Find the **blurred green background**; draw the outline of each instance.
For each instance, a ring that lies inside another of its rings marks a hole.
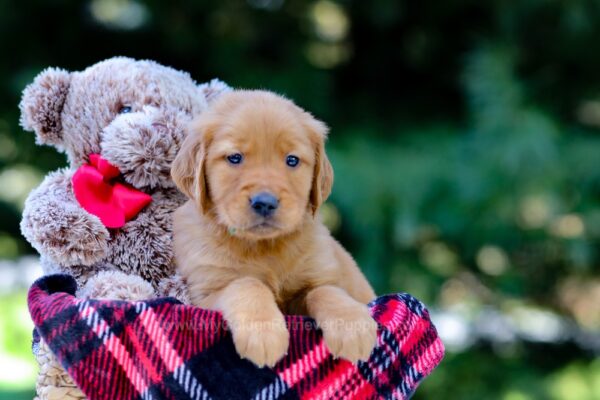
[[[34,253],[20,235],[18,225],[25,196],[47,172],[65,165],[65,159],[52,149],[34,146],[34,136],[18,127],[18,104],[22,88],[47,65],[77,70],[114,55],[148,58],[189,72],[200,82],[217,76],[235,87],[266,88],[285,94],[332,126],[328,149],[337,175],[332,198],[322,211],[329,227],[358,260],[379,293],[407,291],[427,303],[448,350],[445,360],[417,392],[415,399],[587,400],[600,398],[600,85],[600,2],[589,0],[486,0],[407,1],[403,0],[206,0],[202,1],[66,0],[14,1],[0,0],[0,371],[0,399],[31,398],[37,368],[30,353],[31,328],[25,302],[26,287],[41,273]]]

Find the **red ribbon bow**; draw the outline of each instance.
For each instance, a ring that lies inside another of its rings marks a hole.
[[[73,189],[75,197],[83,209],[99,218],[104,225],[109,228],[120,228],[128,221],[135,217],[141,210],[151,202],[151,196],[130,186],[114,181],[120,174],[119,169],[97,154],[89,154],[90,163],[82,166],[76,171],[72,178]]]

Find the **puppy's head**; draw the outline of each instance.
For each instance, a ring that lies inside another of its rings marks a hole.
[[[201,212],[216,218],[216,222],[224,226],[237,236],[253,240],[273,238],[292,232],[298,228],[305,217],[314,215],[319,207],[329,195],[333,181],[333,172],[324,150],[327,127],[290,101],[267,91],[244,91],[240,90],[224,94],[190,126],[190,132],[173,164],[172,175],[177,186],[198,204]]]

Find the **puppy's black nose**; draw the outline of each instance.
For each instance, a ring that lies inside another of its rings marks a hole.
[[[278,199],[273,195],[267,192],[262,192],[257,194],[250,198],[250,205],[254,211],[254,212],[263,217],[267,217],[274,213],[278,206]]]

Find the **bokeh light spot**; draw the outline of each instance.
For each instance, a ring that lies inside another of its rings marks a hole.
[[[507,270],[509,263],[508,257],[504,251],[504,250],[496,246],[486,245],[481,248],[478,252],[476,258],[477,265],[481,271],[489,275],[498,276],[502,274]]]
[[[552,376],[548,379],[550,388],[550,393],[552,393],[552,399],[561,400],[571,400],[594,399],[600,398],[599,385],[593,383],[599,381],[597,362],[596,363],[596,369],[592,363],[592,368],[585,368],[579,364],[573,364],[568,366]]]
[[[532,397],[521,391],[515,390],[510,390],[504,394],[503,399],[504,400],[532,400]]]
[[[306,57],[310,63],[317,67],[327,69],[336,67],[349,59],[351,54],[351,49],[349,45],[344,43],[329,43],[311,42],[306,49]]]
[[[512,321],[520,332],[522,336],[531,340],[548,343],[557,342],[565,339],[565,327],[559,316],[552,312],[532,307],[525,305],[521,305],[510,311],[509,316]]]
[[[131,30],[136,29],[144,25],[147,21],[149,17],[149,12],[144,4],[130,0],[92,0],[89,7],[92,17],[98,22],[106,27],[116,29]]]
[[[578,323],[585,328],[592,330],[600,331],[600,279],[596,278],[588,278],[570,277],[563,282],[560,286],[558,292],[561,305],[570,312]]]
[[[15,238],[5,233],[0,233],[0,259],[9,259],[16,258],[19,254],[19,250],[17,242]]]
[[[600,128],[600,101],[596,100],[590,100],[582,103],[579,107],[577,111],[577,116],[579,120],[582,124]]]
[[[464,316],[457,312],[447,312],[438,314],[432,313],[431,317],[437,328],[440,336],[445,346],[448,351],[458,353],[463,351],[474,343],[474,339],[473,334],[473,330],[469,322]]]
[[[519,222],[522,227],[528,229],[535,229],[542,228],[548,221],[551,216],[551,208],[547,199],[541,196],[528,196],[521,202],[519,210]]]
[[[331,232],[336,232],[339,228],[341,224],[341,216],[336,206],[330,203],[326,203],[321,206],[319,211],[323,222]]]
[[[0,159],[4,161],[9,161],[13,159],[17,153],[17,149],[14,140],[9,137],[10,136],[5,135],[0,132]]]
[[[0,119],[0,160],[5,161],[11,161],[16,156],[17,152],[17,147],[9,129],[9,125],[6,120]]]
[[[420,256],[421,263],[428,267],[429,269],[438,274],[444,276],[452,276],[457,269],[457,256],[455,252],[448,247],[445,243],[439,242],[430,242],[421,247]]]
[[[322,0],[315,3],[310,12],[310,17],[313,23],[316,34],[321,40],[334,42],[343,40],[348,34],[350,23],[349,19],[343,7],[336,3],[326,0]]]
[[[568,214],[559,217],[555,220],[553,222],[550,228],[550,233],[558,237],[569,239],[580,237],[583,235],[585,229],[583,220],[579,215],[575,214]]]
[[[0,192],[0,199],[13,204],[17,209],[22,209],[25,200],[31,190],[41,181],[42,177],[40,172],[28,166],[22,165],[17,165],[3,170],[0,174],[0,186],[2,189]]]

